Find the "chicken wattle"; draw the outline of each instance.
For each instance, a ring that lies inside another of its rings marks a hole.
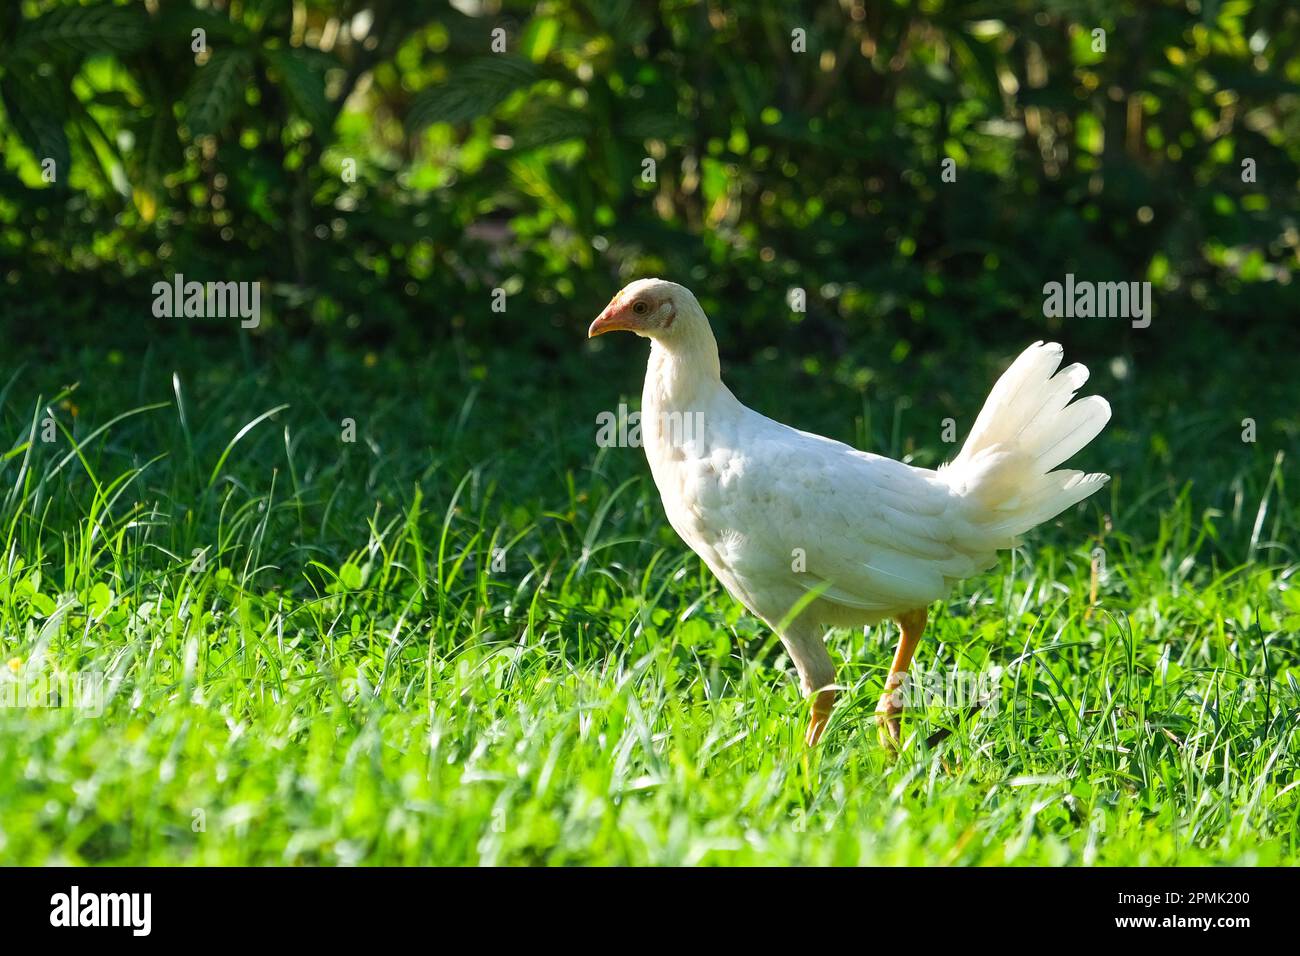
[[[1108,402],[1096,395],[1071,402],[1089,374],[1079,363],[1060,369],[1062,347],[1038,342],[1026,349],[996,383],[958,456],[937,471],[909,465],[784,425],[745,407],[721,381],[718,350],[709,322],[693,294],[679,284],[644,278],[622,289],[590,327],[589,336],[625,329],[652,340],[642,399],[642,441],[670,524],[734,596],[779,634],[807,695],[814,695],[807,741],[816,744],[828,722],[835,693],[835,668],[822,636],[826,627],[871,625],[885,618],[898,619],[902,633],[877,712],[885,743],[897,743],[900,731],[894,691],[910,664],[931,603],[944,597],[955,582],[991,568],[1016,538],[1103,487],[1109,476],[1055,468],[1095,438],[1111,416]]]

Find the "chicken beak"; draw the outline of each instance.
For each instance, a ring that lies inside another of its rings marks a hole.
[[[633,331],[635,326],[627,314],[627,310],[620,308],[616,302],[611,302],[593,322],[589,328],[587,337],[591,338],[608,332],[622,330]]]

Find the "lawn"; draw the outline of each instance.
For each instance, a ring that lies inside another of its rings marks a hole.
[[[419,355],[250,336],[231,327],[162,337],[128,333],[120,315],[105,319],[99,333],[17,347],[0,382],[0,643],[9,687],[61,676],[103,691],[76,706],[0,708],[0,862],[28,864],[1294,864],[1300,792],[1300,593],[1296,588],[1300,428],[1286,356],[1224,348],[1215,367],[1188,375],[1170,353],[1150,375],[1140,355],[1081,354],[1116,416],[1080,466],[1114,474],[1108,489],[1029,536],[1022,547],[936,608],[917,662],[930,671],[996,674],[997,706],[972,715],[936,701],[903,724],[911,743],[894,759],[878,745],[872,715],[895,637],[892,627],[829,636],[847,691],[819,748],[801,743],[808,712],[778,641],[731,599],[668,527],[640,449],[597,447],[595,417],[639,395],[642,342],[580,342],[588,316],[560,316],[573,330],[573,353],[541,361],[452,339]],[[793,424],[932,466],[953,453],[939,438],[945,415],[965,429],[1012,347],[977,356],[932,349],[883,360],[867,388],[848,369],[772,354],[731,362],[723,329],[724,374],[743,401]],[[1258,441],[1242,441],[1244,417],[1258,421]]]

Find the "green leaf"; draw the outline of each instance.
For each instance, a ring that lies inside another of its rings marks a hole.
[[[967,85],[983,87],[977,91],[991,102],[996,102],[1000,95],[1000,82],[998,74],[998,62],[992,44],[987,44],[954,30],[949,36],[961,68],[959,72],[962,79]]]
[[[339,579],[341,584],[348,590],[357,590],[361,588],[363,579],[362,570],[358,565],[352,562],[345,562],[341,567],[339,573]]]
[[[25,24],[14,39],[8,55],[42,62],[52,58],[101,53],[128,53],[139,49],[147,40],[149,32],[148,16],[142,7],[101,4],[94,6],[66,6],[56,8]]]
[[[630,47],[644,41],[653,28],[653,21],[638,6],[637,0],[604,0],[604,2],[593,5],[592,12],[603,30],[619,42],[620,47]]]
[[[237,443],[261,422],[290,407],[286,402],[269,410],[256,417],[241,427],[225,448],[210,476],[208,482],[209,488],[214,484],[226,460]]]
[[[69,141],[64,125],[67,118],[59,93],[53,85],[33,83],[23,78],[16,72],[10,72],[0,80],[0,95],[11,125],[25,146],[32,152],[38,164],[47,159],[54,159],[56,184],[66,184],[71,161]]]
[[[180,143],[175,127],[174,117],[171,110],[156,108],[152,116],[143,118],[136,129],[141,180],[152,187],[161,184],[166,170],[183,162]]]
[[[166,5],[155,17],[156,35],[177,42],[183,42],[188,49],[193,41],[193,30],[202,29],[208,46],[214,49],[235,45],[246,46],[253,35],[248,28],[224,14],[209,10],[186,9]],[[213,42],[214,38],[231,42]]]
[[[280,86],[284,89],[291,104],[300,117],[308,122],[317,136],[324,140],[331,134],[334,116],[334,111],[326,95],[324,70],[313,63],[297,49],[277,49],[265,51],[265,59],[278,76]]]
[[[531,85],[541,75],[537,66],[521,58],[499,55],[480,58],[469,63],[443,84],[422,91],[413,98],[407,118],[407,131],[414,133],[433,123],[456,123],[465,122],[488,113],[514,91]]]
[[[593,132],[592,123],[586,115],[578,110],[552,103],[545,103],[529,109],[519,116],[515,125],[514,144],[515,150],[528,150],[574,139],[587,139]]]
[[[105,107],[126,114],[136,112],[137,106],[125,93],[119,90],[109,90],[105,91],[96,91],[91,94],[89,105]]]
[[[198,70],[185,97],[185,117],[191,136],[214,135],[224,127],[238,103],[242,101],[246,81],[252,62],[251,53],[241,49],[222,49],[213,53],[209,62]]]
[[[616,122],[617,129],[622,136],[638,141],[648,139],[671,140],[684,132],[684,125],[680,117],[672,110],[643,107],[623,114]]]
[[[110,587],[103,582],[97,582],[92,588],[89,595],[88,605],[91,616],[97,617],[105,612],[112,604],[114,596]]]
[[[530,21],[520,41],[520,47],[524,55],[533,62],[539,63],[545,60],[560,36],[561,24],[559,19],[552,17],[539,17]]]

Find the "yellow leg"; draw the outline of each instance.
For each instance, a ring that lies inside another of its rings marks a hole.
[[[835,690],[824,690],[817,693],[812,705],[810,723],[805,738],[806,745],[810,747],[818,743],[826,726],[829,721],[836,694]]]
[[[925,627],[927,619],[927,610],[923,608],[904,613],[897,618],[901,632],[899,641],[885,685],[884,691],[876,709],[878,735],[882,745],[892,751],[896,751],[901,739],[901,723],[899,716],[902,710],[901,701],[897,699],[896,691],[901,686]]]
[[[785,647],[798,672],[802,694],[812,699],[810,722],[805,737],[806,745],[813,746],[820,740],[829,721],[836,694],[831,688],[835,683],[835,666],[824,642],[821,625],[804,615],[778,632]]]

